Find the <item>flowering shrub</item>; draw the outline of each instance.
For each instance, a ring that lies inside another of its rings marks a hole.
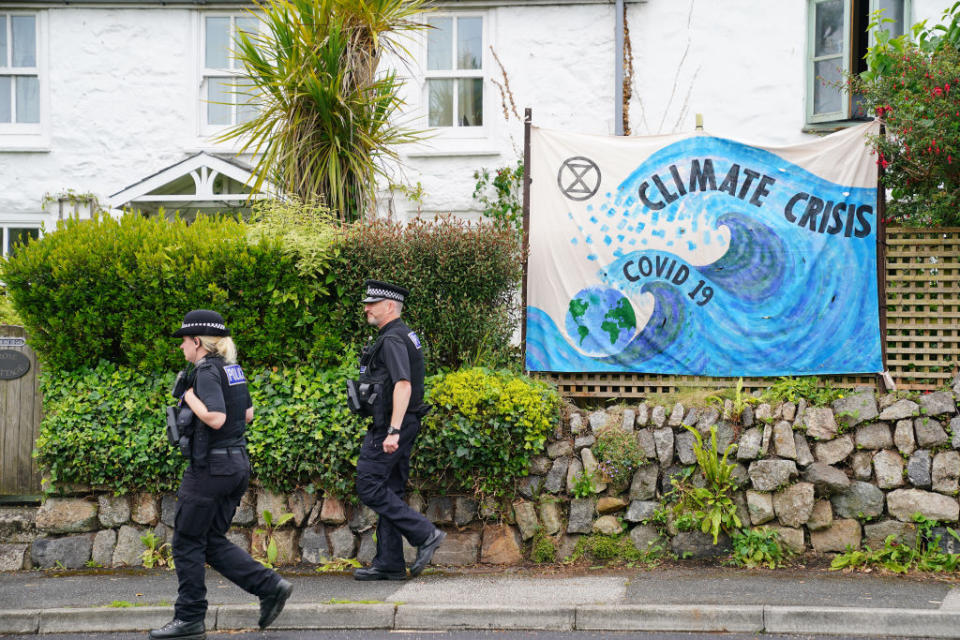
[[[886,134],[871,139],[879,165],[884,169],[883,185],[891,190],[887,222],[895,221],[912,226],[960,225],[960,50],[960,12],[956,3],[943,14],[944,23],[927,28],[923,22],[914,26],[910,33],[894,38],[883,28],[883,20],[875,17],[871,27],[876,43],[867,53],[868,72],[849,78],[848,90],[862,96],[866,104],[886,125]]]
[[[598,433],[592,450],[598,462],[598,468],[603,475],[605,479],[615,484],[626,482],[631,478],[632,472],[644,462],[644,452],[638,443],[634,434],[617,427],[608,427]]]

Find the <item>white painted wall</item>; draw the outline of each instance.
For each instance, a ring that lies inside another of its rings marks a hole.
[[[199,135],[198,33],[201,11],[182,7],[104,8],[53,6],[42,10],[41,53],[46,91],[45,138],[30,151],[11,151],[15,141],[0,135],[0,222],[52,219],[42,213],[43,194],[69,189],[105,197],[199,150],[230,152]],[[707,132],[764,144],[788,144],[808,139],[804,126],[807,0],[652,0],[627,6],[635,72],[630,112],[633,135],[648,135],[693,129],[695,113],[703,113]],[[612,3],[583,5],[496,7],[479,11],[486,19],[486,39],[503,64],[519,114],[529,105],[536,125],[606,135],[614,132],[613,90],[614,12]],[[472,196],[475,169],[513,164],[522,152],[523,125],[512,113],[505,118],[494,79],[503,84],[505,78],[488,48],[485,54],[485,127],[456,136],[442,135],[401,151],[402,167],[393,167],[394,181],[424,185],[424,213],[476,214]],[[936,19],[953,0],[913,0],[913,19]],[[413,68],[408,86],[411,123],[423,112],[423,86]],[[396,193],[392,208],[405,217],[416,213],[416,205]]]

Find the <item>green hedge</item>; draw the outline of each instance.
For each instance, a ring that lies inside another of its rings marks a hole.
[[[414,292],[403,313],[427,344],[428,371],[481,361],[498,365],[507,363],[518,306],[513,296],[520,277],[520,251],[510,233],[447,221],[409,225],[378,223],[336,227],[314,221],[296,228],[296,234],[278,232],[284,221],[250,225],[230,219],[201,217],[191,224],[129,214],[118,220],[107,217],[86,221],[67,220],[39,241],[29,243],[3,264],[3,281],[46,368],[66,370],[95,366],[102,359],[152,372],[179,369],[181,356],[169,334],[191,308],[214,308],[226,316],[247,366],[286,366],[306,363],[320,367],[336,366],[342,353],[375,333],[364,321],[360,302],[364,279],[370,277],[402,283]]]
[[[45,372],[41,380],[46,409],[37,443],[37,460],[50,478],[49,491],[70,484],[88,484],[118,492],[173,490],[186,462],[165,442],[163,414],[174,375],[150,376],[136,369],[105,362],[72,372]],[[559,405],[555,391],[540,382],[506,373],[474,369],[432,377],[427,392],[438,408],[426,419],[413,460],[414,483],[434,490],[469,489],[498,494],[511,489],[516,478],[526,475],[530,457],[543,450],[546,431],[556,419]],[[254,478],[267,488],[281,492],[301,488],[326,492],[339,497],[352,497],[356,461],[367,424],[345,409],[345,381],[353,367],[330,369],[271,367],[247,370],[256,410],[247,434]]]
[[[192,224],[129,214],[118,220],[108,217],[87,221],[69,220],[59,223],[57,230],[24,247],[3,265],[3,279],[30,336],[30,342],[47,368],[68,370],[94,365],[103,359],[149,371],[177,370],[183,361],[170,334],[187,310],[204,307],[217,309],[227,318],[242,353],[249,362],[272,364],[308,359],[318,336],[330,331],[321,320],[330,301],[322,287],[298,276],[295,260],[276,239],[247,240],[247,225],[230,219],[202,217]]]

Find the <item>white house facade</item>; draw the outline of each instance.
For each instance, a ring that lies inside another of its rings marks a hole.
[[[623,125],[629,135],[658,135],[693,129],[697,113],[712,134],[768,145],[795,143],[843,126],[864,115],[840,91],[817,78],[840,79],[838,68],[854,70],[867,45],[866,26],[871,12],[883,8],[898,30],[921,19],[936,22],[951,0],[447,0],[425,17],[433,28],[408,45],[415,60],[396,66],[406,79],[404,123],[432,132],[430,139],[399,149],[401,164],[389,168],[391,180],[380,188],[380,211],[402,218],[449,213],[471,217],[479,208],[472,196],[476,169],[515,165],[523,151],[523,109],[531,107],[535,126],[614,136]],[[247,199],[250,158],[237,155],[237,144],[216,142],[216,135],[250,114],[249,105],[233,104],[229,87],[237,74],[229,46],[238,30],[258,28],[249,3],[219,0],[0,1],[0,222],[3,252],[68,215],[85,215],[90,199],[112,208],[129,207],[150,211],[236,208]],[[419,183],[422,196],[408,196]],[[626,53],[618,59],[618,40]]]

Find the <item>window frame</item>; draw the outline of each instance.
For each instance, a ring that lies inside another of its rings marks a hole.
[[[489,37],[492,18],[490,12],[474,10],[470,11],[436,11],[424,17],[424,21],[435,18],[454,18],[451,44],[451,56],[455,65],[457,52],[457,21],[461,18],[481,18],[481,53],[479,69],[428,70],[429,52],[429,38],[425,32],[420,52],[420,85],[420,95],[424,127],[444,138],[462,139],[487,137],[488,133],[490,109],[490,83],[488,73],[492,59],[489,53],[490,41]],[[451,79],[455,81],[462,79],[478,79],[482,81],[481,119],[483,124],[475,126],[458,125],[456,117],[460,91],[454,90],[452,104],[453,126],[431,126],[429,122],[430,114],[429,80]]]
[[[806,99],[805,121],[809,124],[842,123],[854,121],[851,112],[851,97],[847,92],[841,92],[841,110],[818,114],[814,113],[814,101],[817,78],[815,71],[815,62],[836,57],[835,55],[815,57],[816,25],[816,6],[832,0],[808,0],[807,25],[807,47],[805,63]],[[853,0],[843,0],[843,42],[841,58],[842,73],[848,73],[851,68],[852,58],[851,46],[853,38]],[[904,32],[908,31],[913,23],[913,13],[912,0],[901,0],[903,4]],[[868,16],[873,14],[878,8],[880,0],[868,0]],[[871,31],[868,35],[867,45],[872,46],[875,42]]]
[[[2,236],[0,236],[0,251],[5,259],[10,255],[10,242],[12,229],[33,229],[37,230],[37,239],[43,238],[43,223],[38,221],[31,221],[11,219],[0,221],[0,227],[2,227]]]
[[[238,96],[232,93],[233,102],[230,107],[231,115],[231,124],[209,124],[208,119],[208,108],[211,103],[208,99],[209,91],[209,78],[242,78],[244,75],[241,69],[227,68],[206,67],[206,40],[207,36],[206,23],[207,18],[230,18],[230,35],[229,40],[231,47],[228,60],[232,62],[233,58],[232,48],[236,35],[236,19],[241,18],[258,18],[258,31],[263,27],[262,17],[243,11],[205,11],[197,11],[195,44],[197,49],[196,113],[199,135],[204,138],[215,137],[237,124]]]
[[[6,16],[5,25],[8,51],[9,55],[6,66],[0,67],[0,76],[8,77],[36,77],[38,84],[38,121],[31,123],[16,123],[16,99],[15,82],[11,84],[11,122],[0,123],[0,151],[15,151],[22,146],[35,145],[46,138],[49,107],[48,101],[47,44],[48,46],[46,10],[28,10],[0,7],[0,16]],[[12,59],[12,17],[25,15],[33,16],[35,20],[35,67],[14,67]]]

